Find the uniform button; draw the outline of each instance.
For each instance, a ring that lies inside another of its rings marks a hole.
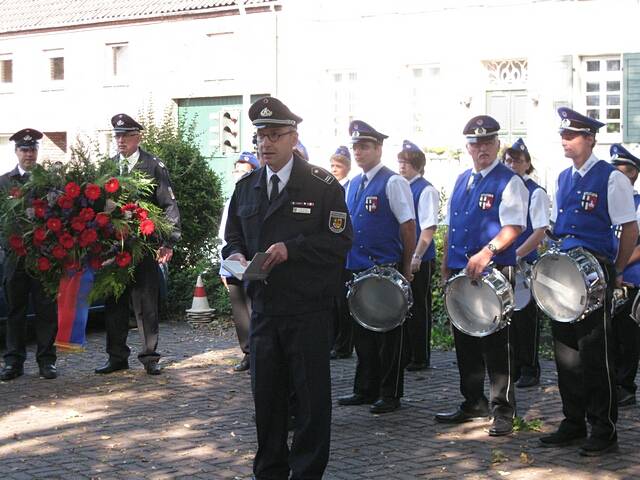
[[[576,209],[575,208],[574,213],[578,213],[579,211],[580,210]]]
[[[358,217],[362,217],[364,215],[360,214],[359,213]]]
[[[457,216],[458,214],[458,212],[454,212],[454,216]]]
[[[577,227],[575,225],[571,225],[571,228],[574,229]]]
[[[365,247],[362,245],[360,245],[361,250],[363,248]]]
[[[357,233],[361,233],[361,230],[358,230]]]
[[[581,191],[577,191],[577,193],[579,196],[582,192]]]
[[[455,228],[452,228],[452,232],[455,232],[456,231]]]
[[[559,209],[559,213],[563,213],[563,209]]]
[[[468,229],[466,228],[463,230],[466,232],[468,232]]]

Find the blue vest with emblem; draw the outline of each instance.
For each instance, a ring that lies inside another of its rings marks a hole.
[[[481,178],[477,184],[467,191],[467,187],[472,171],[468,170],[458,177],[450,202],[450,212],[448,236],[448,249],[447,266],[452,269],[461,269],[467,265],[469,257],[475,254],[490,242],[502,228],[499,216],[499,209],[504,189],[515,173],[503,164],[499,162],[488,175]],[[493,260],[498,265],[516,265],[515,241],[510,247],[496,255]]]
[[[637,287],[640,286],[640,260],[629,264],[625,268],[623,274],[623,281]],[[619,247],[619,240],[622,229],[621,225],[616,225],[613,229],[613,239],[615,251],[617,252]],[[634,200],[636,211],[640,205],[640,194],[634,192]],[[637,245],[640,244],[640,236],[637,243]]]
[[[565,251],[581,246],[592,252],[606,257],[613,262],[616,254],[614,247],[611,233],[612,223],[608,211],[608,180],[615,167],[604,161],[600,160],[591,167],[586,175],[580,178],[575,186],[571,187],[572,167],[561,172],[558,181],[558,189],[556,193],[557,215],[554,232],[558,236],[562,237],[561,250]]]
[[[416,239],[418,240],[421,234],[422,228],[419,222],[418,207],[420,196],[425,188],[433,185],[423,177],[419,177],[410,184],[414,202],[414,206],[416,214]],[[422,261],[428,261],[435,258],[435,237],[430,244],[422,258]]]
[[[533,231],[530,214],[530,206],[531,198],[535,190],[539,188],[543,190],[539,185],[530,178],[524,182],[529,192],[529,206],[527,214],[527,224],[526,228],[523,232],[518,238],[515,243],[516,249],[520,247],[531,235]],[[537,248],[523,258],[523,259],[529,263],[533,263],[538,257]]]
[[[363,179],[362,173],[351,180],[347,196],[347,204],[353,227],[354,239],[352,247],[347,258],[347,269],[354,270],[360,270],[372,267],[375,264],[391,264],[401,262],[402,246],[399,233],[399,224],[391,209],[385,190],[388,181],[395,173],[386,167],[382,167],[361,192],[356,201],[356,194]]]

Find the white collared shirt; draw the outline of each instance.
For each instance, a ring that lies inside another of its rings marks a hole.
[[[389,179],[385,187],[385,192],[388,199],[391,211],[400,225],[410,220],[415,220],[415,210],[413,202],[413,198],[409,183],[405,178],[398,174],[394,174]],[[362,172],[364,184],[363,189],[369,181],[371,181],[384,165],[380,163],[367,172]],[[350,181],[348,189],[351,189],[354,183]]]
[[[138,148],[131,156],[127,157],[126,157],[122,154],[120,154],[120,160],[121,164],[122,162],[126,163],[128,170],[127,174],[128,173],[130,173],[133,168],[137,163],[139,159],[140,155],[140,151]],[[120,172],[123,173],[125,172]]]
[[[27,173],[27,171],[23,169],[20,165],[19,163],[17,166],[17,167],[19,171],[20,175],[20,176],[24,176],[25,173]]]
[[[285,187],[289,180],[291,173],[293,165],[293,154],[288,162],[277,172],[274,172],[267,164],[267,175],[266,179],[267,185],[267,195],[270,196],[271,182],[271,177],[276,174],[279,180],[278,187],[278,193],[282,192],[283,188]]]
[[[501,226],[519,226],[526,229],[526,224],[529,201],[529,192],[522,179],[519,175],[514,174],[505,187],[502,193],[502,199],[499,206],[499,217]],[[480,173],[484,179],[498,164],[499,160],[496,158],[488,167],[478,172],[472,169],[472,173]],[[449,226],[451,196],[453,196],[453,187],[447,201],[446,214],[443,225]],[[470,176],[467,187],[471,184],[471,180],[474,176]]]
[[[418,207],[416,213],[421,229],[424,230],[437,225],[439,206],[439,193],[432,184],[423,189],[418,200]],[[409,181],[410,185],[422,176],[418,174]]]
[[[629,179],[621,172],[615,169],[609,177],[607,187],[607,198],[608,196],[607,208],[609,216],[613,225],[618,225],[630,222],[636,220],[636,211],[635,204],[633,200],[633,187]],[[571,171],[571,176],[577,171],[583,178],[598,161],[605,161],[599,159],[592,153],[591,155],[579,170],[572,166]],[[556,194],[556,200],[553,204],[550,220],[555,223],[557,217],[557,192]],[[558,179],[556,179],[556,193],[558,190]]]
[[[550,210],[550,202],[549,197],[544,189],[540,188],[536,188],[529,198],[529,216],[531,220],[532,229],[534,230],[549,226]],[[522,179],[527,182],[531,177],[525,174]]]

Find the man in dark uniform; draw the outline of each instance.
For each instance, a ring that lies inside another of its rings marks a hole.
[[[410,282],[413,277],[411,270],[411,259],[416,243],[416,231],[414,204],[409,182],[381,163],[383,142],[387,137],[363,121],[355,120],[349,126],[356,163],[364,170],[350,182],[347,194],[347,204],[354,224],[355,241],[347,259],[347,269],[355,275],[376,265],[394,265]],[[370,408],[371,413],[380,414],[394,411],[399,408],[404,386],[404,370],[406,359],[406,323],[386,332],[378,332],[367,329],[354,321],[354,343],[358,358],[354,381],[353,394],[338,398],[339,406],[373,404]]]
[[[627,178],[610,164],[597,158],[593,153],[597,131],[605,124],[563,106],[558,111],[561,119],[560,134],[565,157],[570,158],[574,165],[560,173],[551,215],[555,235],[562,238],[561,251],[567,251],[581,247],[591,252],[602,266],[607,284],[604,305],[574,323],[551,321],[559,389],[562,401],[564,418],[556,432],[540,438],[541,445],[548,447],[559,447],[582,442],[580,454],[584,456],[597,456],[617,450],[617,408],[611,319],[612,293],[614,285],[621,286],[623,271],[638,239],[638,232],[632,187]],[[611,233],[612,225],[621,225],[619,248],[616,253]],[[592,426],[589,438],[585,441],[587,434],[586,420]]]
[[[57,377],[56,363],[56,351],[54,343],[57,332],[56,302],[45,294],[41,283],[26,272],[23,258],[18,259],[13,255],[8,255],[4,265],[4,290],[9,310],[7,319],[6,342],[7,350],[4,356],[5,366],[0,373],[0,380],[7,381],[23,375],[23,364],[26,358],[27,313],[30,295],[36,313],[35,328],[37,346],[36,359],[39,366],[39,373],[42,378],[53,379]],[[13,170],[0,177],[0,191],[25,183],[28,179],[30,172],[37,162],[38,152],[38,141],[44,135],[36,130],[27,128],[19,131],[10,137],[10,141],[15,141],[15,148],[18,164]]]
[[[169,238],[162,238],[156,255],[146,255],[136,268],[133,281],[118,299],[111,298],[106,301],[105,310],[108,361],[102,367],[96,368],[95,373],[106,374],[129,368],[128,361],[130,350],[126,342],[128,333],[129,309],[131,305],[135,314],[139,333],[143,342],[138,358],[149,375],[157,375],[161,373],[158,363],[160,356],[156,350],[158,341],[159,323],[158,305],[161,279],[158,264],[169,263],[173,254],[173,247],[180,238],[180,215],[166,167],[159,159],[139,148],[142,126],[126,114],[116,114],[111,120],[118,147],[119,154],[112,159],[118,163],[121,175],[126,175],[134,170],[142,172],[152,179],[155,185],[152,195],[148,200],[164,210],[166,218],[174,227]]]
[[[640,356],[640,328],[631,316],[633,303],[640,287],[640,245],[637,243],[623,273],[623,282],[627,289],[627,295],[628,299],[620,309],[616,311],[613,320],[613,332],[615,340],[615,364],[618,404],[619,408],[636,404],[636,394],[637,386],[635,382]],[[610,147],[611,163],[628,178],[634,186],[640,171],[640,159],[632,154],[620,144],[614,144]],[[636,208],[637,221],[640,221],[640,195],[634,190],[634,204]],[[621,228],[617,226],[614,230],[614,244],[617,251]]]
[[[290,470],[292,479],[321,479],[329,458],[331,407],[329,356],[329,325],[342,267],[351,244],[352,230],[345,203],[343,190],[331,174],[304,161],[294,150],[298,137],[297,126],[302,120],[277,98],[265,97],[255,102],[249,109],[249,117],[256,127],[259,155],[265,166],[255,170],[238,181],[231,199],[225,233],[226,244],[222,252],[224,258],[245,262],[260,251],[269,255],[262,268],[270,273],[265,281],[249,281],[248,291],[253,307],[250,331],[250,366],[255,407],[258,445],[253,467],[256,479],[288,479]],[[287,446],[287,426],[290,394],[295,391],[297,418],[290,450]]]
[[[492,260],[507,278],[513,278],[513,268],[516,262],[516,251],[514,243],[526,225],[528,201],[528,191],[521,178],[497,159],[500,143],[498,136],[500,125],[491,116],[481,115],[471,119],[462,130],[467,139],[467,149],[473,160],[473,168],[462,173],[458,178],[449,200],[445,223],[448,228],[443,249],[442,278],[445,282],[450,276],[464,269],[470,278],[478,279]],[[435,420],[441,423],[462,423],[477,417],[493,416],[493,422],[488,435],[495,436],[509,435],[513,430],[513,419],[515,415],[514,374],[514,353],[510,340],[510,326],[505,327],[484,337],[470,336],[454,326],[453,330],[460,377],[460,390],[465,400],[455,411],[437,414]],[[490,400],[484,394],[485,368],[488,372],[490,383]]]

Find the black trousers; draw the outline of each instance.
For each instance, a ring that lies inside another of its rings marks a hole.
[[[410,354],[409,361],[416,363],[424,363],[429,364],[431,351],[430,345],[432,324],[432,303],[431,280],[433,269],[433,261],[423,261],[418,271],[414,273],[414,278],[411,284],[413,299],[413,305],[410,310],[410,315],[407,319],[407,325]]]
[[[540,325],[537,305],[533,299],[521,310],[512,312],[511,325],[513,341],[513,345],[515,353],[515,373],[514,378],[517,379],[523,376],[528,376],[536,378],[540,378],[540,368],[538,352],[539,348]]]
[[[514,353],[511,326],[507,325],[500,330],[484,337],[475,337],[462,332],[453,326],[454,341],[460,377],[460,390],[465,400],[461,406],[463,411],[484,410],[496,417],[513,418],[516,414],[516,405],[514,387],[515,373],[514,362]],[[513,283],[513,267],[498,267],[506,277]],[[485,395],[484,390],[485,372],[489,374],[490,388],[489,400]]]
[[[252,389],[254,397],[258,446],[253,467],[256,479],[288,479],[291,470],[291,479],[321,479],[329,459],[331,411],[331,395],[328,334],[331,310],[294,315],[271,316],[253,311],[251,319],[250,344]],[[289,400],[291,391],[296,394],[296,420],[291,447],[287,445],[287,424],[289,413]]]
[[[352,273],[344,269],[341,281],[341,295],[335,299],[335,314],[332,326],[333,350],[340,356],[350,356],[353,352],[353,322],[349,310],[347,299],[347,289],[346,284],[352,277]]]
[[[160,285],[160,274],[156,260],[153,256],[147,254],[136,268],[133,281],[118,299],[111,298],[106,301],[105,308],[106,348],[110,361],[127,361],[131,350],[127,345],[127,340],[129,325],[129,317],[130,307],[134,311],[139,333],[143,343],[138,359],[145,365],[159,360],[160,354],[156,351],[158,342],[159,328],[159,314],[158,309]]]
[[[560,427],[561,430],[586,431],[585,416],[591,427],[591,437],[607,440],[617,438],[616,425],[618,415],[614,361],[615,357],[611,317],[612,291],[610,284],[606,294],[604,307],[596,310],[583,319],[574,323],[563,323],[552,320],[552,331],[554,339],[555,358],[558,374],[558,384],[562,402],[564,418]],[[603,264],[608,283],[612,281],[612,266]]]
[[[244,284],[240,281],[232,277],[227,278],[227,283],[232,311],[233,320],[240,348],[245,355],[249,353],[249,334],[251,311],[251,301],[246,292]]]
[[[5,365],[21,366],[26,359],[27,323],[27,314],[30,295],[35,311],[35,331],[37,347],[36,360],[39,365],[56,364],[56,350],[54,343],[58,327],[56,302],[46,295],[40,282],[29,275],[20,263],[12,276],[4,281],[5,296],[8,307],[8,316],[6,326],[6,344],[7,350],[4,355]]]
[[[612,325],[613,329],[615,349],[616,381],[616,385],[628,392],[635,393],[637,388],[635,381],[636,376],[640,359],[640,329],[638,325],[630,316],[633,303],[636,296],[639,290],[638,288],[630,288],[628,292],[629,300],[615,313]]]

